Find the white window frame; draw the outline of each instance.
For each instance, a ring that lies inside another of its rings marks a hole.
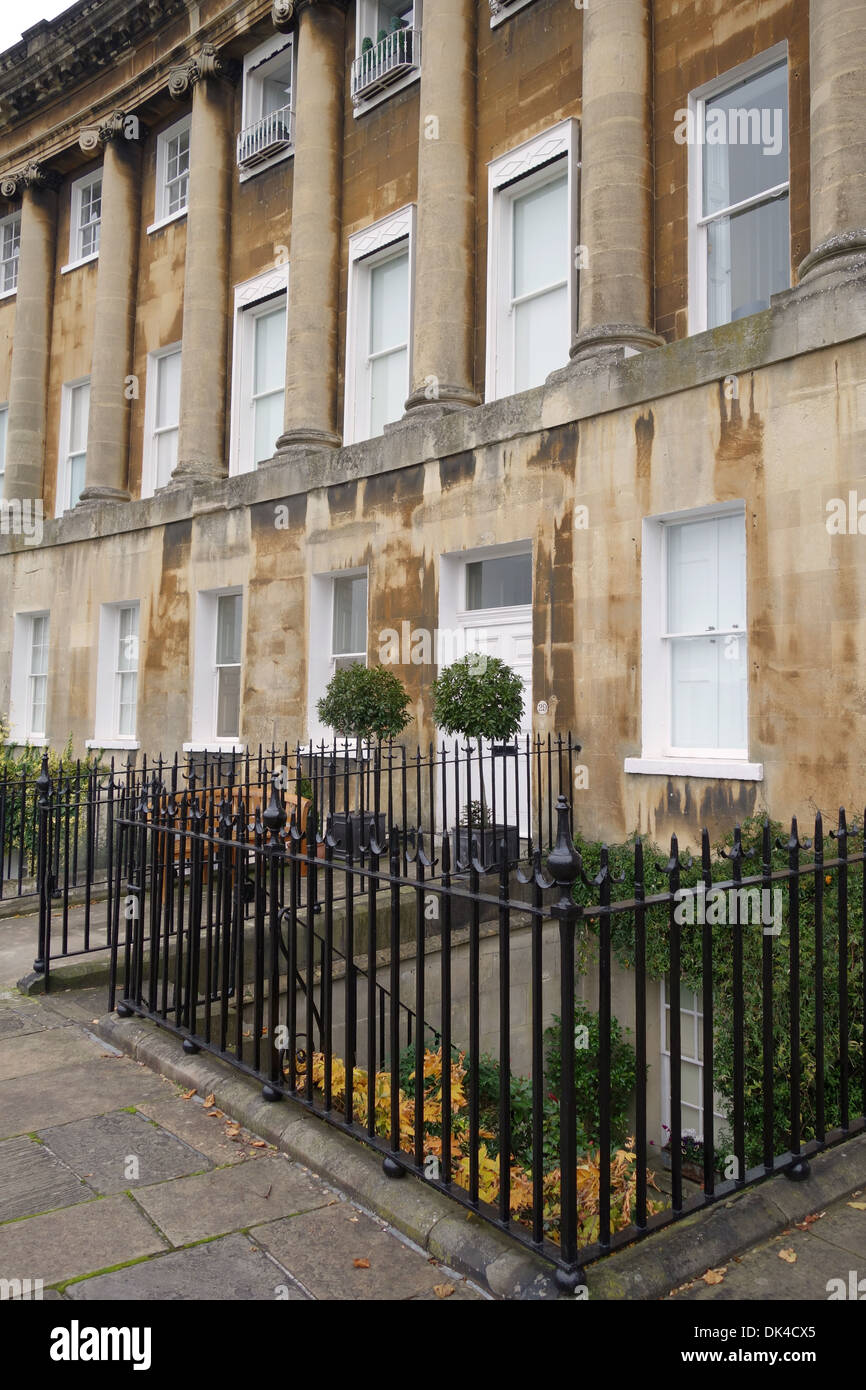
[[[574,335],[577,322],[578,276],[577,268],[578,212],[579,131],[577,121],[570,117],[488,163],[488,230],[485,400],[489,401],[513,394],[514,373],[509,351],[512,335],[508,332],[511,316],[505,302],[511,269],[512,210],[514,199],[566,171],[569,220],[568,296],[570,336]]]
[[[514,14],[531,4],[534,0],[489,0],[490,16],[490,28],[494,28],[505,22]],[[576,0],[575,9],[586,8],[585,0]]]
[[[294,155],[295,96],[297,84],[296,49],[292,35],[276,34],[245,55],[243,61],[242,113],[237,156],[240,182],[244,182]],[[241,165],[240,160],[240,136],[251,126],[262,119],[262,79],[268,75],[260,69],[288,51],[292,69],[289,123],[290,141],[286,147],[252,165]]]
[[[671,1011],[667,976],[662,976],[659,988],[660,1015],[661,1093],[661,1112],[659,1143],[665,1143],[663,1125],[672,1131],[671,1108],[671,1052],[667,1044],[667,1016]],[[681,1117],[683,1109],[697,1111],[700,1119],[700,1128],[695,1128],[695,1138],[703,1142],[706,1137],[706,1117],[703,1101],[703,1074],[705,1060],[681,1046],[681,1076],[683,1065],[695,1068],[699,1075],[699,1101],[697,1105],[681,1100]],[[701,993],[692,990],[681,984],[680,993],[680,1014],[691,1017],[697,1038],[702,1034],[704,1014]],[[713,1124],[713,1142],[716,1153],[727,1123],[725,1116],[718,1107],[721,1098],[714,1091]],[[682,1126],[684,1131],[692,1126]]]
[[[748,750],[676,750],[670,746],[671,695],[670,672],[670,643],[663,638],[667,628],[667,551],[666,530],[670,525],[739,516],[745,521],[745,502],[740,500],[643,519],[642,539],[642,752],[640,757],[626,757],[624,766],[627,773],[670,776],[679,775],[738,780],[763,781],[763,764],[748,760]],[[748,644],[748,593],[746,589],[745,637]],[[751,694],[747,687],[747,729]]]
[[[0,299],[6,298],[16,294],[17,290],[20,256],[21,211],[18,210],[0,219],[0,258],[2,255],[6,228],[17,224],[17,243],[14,255],[4,259],[0,259]],[[14,263],[15,268],[14,273],[15,284],[11,287],[4,289],[3,284],[6,277],[6,267]],[[13,230],[13,240],[16,235]]]
[[[59,435],[59,445],[55,507],[55,516],[60,517],[67,511],[72,509],[70,496],[71,478],[71,467],[70,438],[73,393],[86,386],[88,393],[88,429],[89,425],[90,393],[90,377],[86,376],[62,384],[61,390],[61,401]],[[87,487],[86,472],[86,448],[87,442],[85,439],[85,475],[84,486]]]
[[[14,614],[12,664],[10,690],[10,742],[18,747],[27,744],[36,747],[48,746],[47,728],[48,724],[48,701],[50,682],[50,644],[51,636],[50,613],[47,609]],[[46,618],[48,625],[48,668],[45,674],[45,729],[36,731],[32,728],[32,661],[33,631],[35,620]]]
[[[140,656],[141,606],[139,600],[124,600],[101,605],[99,625],[95,703],[94,736],[85,742],[88,748],[115,750],[135,750],[140,746],[137,734],[125,735],[118,734],[119,718],[120,674],[117,669],[121,615],[124,610],[134,609],[137,615],[135,641],[136,675],[140,675]]]
[[[310,630],[307,722],[310,744],[334,742],[336,736],[333,730],[319,721],[317,704],[336,668],[333,640],[335,580],[365,577],[367,583],[367,608],[365,625],[367,649],[364,654],[365,664],[369,662],[369,615],[370,581],[368,567],[362,566],[311,575],[310,608]],[[348,746],[354,748],[355,741],[349,739]],[[340,739],[340,748],[344,746],[344,740]],[[326,632],[327,640],[321,640]]]
[[[181,353],[181,342],[176,342],[148,353],[146,375],[144,433],[142,465],[141,497],[146,498],[155,495],[157,478],[157,459],[156,438],[157,434],[176,426],[165,426],[157,429],[156,422],[159,363],[161,359]],[[183,389],[183,362],[181,357],[181,393]]]
[[[7,402],[0,406],[0,497],[2,499],[6,465],[6,456],[8,441],[9,407]]]
[[[273,308],[278,297],[285,296],[288,329],[288,301],[289,267],[287,262],[234,287],[233,357],[229,467],[230,475],[254,471],[254,433],[251,427],[252,416],[250,387],[254,368],[254,326],[256,316]]]
[[[79,225],[84,192],[96,182],[103,183],[103,170],[101,166],[74,181],[71,186],[70,205],[70,223],[69,262],[61,268],[61,275],[98,259],[102,216],[100,205],[100,219],[94,224],[97,228],[97,249],[87,254],[82,253],[81,245],[83,228]]]
[[[693,335],[707,330],[707,287],[708,225],[722,214],[703,217],[703,139],[697,137],[688,149],[688,250],[689,284],[688,309],[689,332]],[[689,129],[696,134],[704,129],[706,101],[741,83],[785,62],[789,86],[788,118],[789,122],[789,176],[786,182],[736,205],[737,211],[768,203],[776,197],[787,193],[789,201],[789,219],[788,260],[790,264],[790,65],[787,39],[690,92],[688,97]],[[724,215],[731,215],[729,208]]]
[[[415,41],[417,52],[413,52],[414,67],[401,78],[397,78],[386,86],[366,96],[361,93],[353,103],[353,118],[358,119],[377,106],[414,83],[420,81],[423,49],[423,0],[414,0],[412,26],[415,31]],[[368,17],[371,7],[377,4],[377,0],[356,0],[356,39],[355,50],[356,60],[361,56],[363,39],[370,36],[376,42],[375,36],[367,31],[371,26]]]
[[[370,303],[370,270],[396,254],[404,241],[408,249],[408,278],[409,286],[407,399],[411,388],[415,282],[416,205],[410,204],[349,237],[349,251],[344,426],[344,445],[370,439],[370,394],[363,389],[367,374]]]
[[[173,212],[167,212],[168,197],[167,178],[168,146],[171,141],[185,130],[191,131],[191,113],[188,113],[171,126],[158,134],[156,150],[156,167],[154,213],[154,221],[147,229],[147,234],[151,234],[166,225],[187,215],[189,190],[187,185],[187,204]],[[190,143],[190,169],[191,167],[193,151]]]
[[[243,683],[244,655],[246,651],[248,606],[244,601],[244,588],[240,585],[231,585],[217,589],[200,590],[197,595],[193,649],[193,689],[191,731],[191,740],[182,746],[185,752],[211,751],[245,752],[245,745],[241,738],[243,723]],[[221,738],[216,735],[218,690],[216,656],[218,598],[240,594],[242,601],[241,657],[241,681],[238,736]]]

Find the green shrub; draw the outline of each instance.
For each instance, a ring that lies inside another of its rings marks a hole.
[[[343,739],[352,736],[362,740],[374,738],[382,740],[398,735],[411,720],[408,712],[409,696],[399,679],[385,667],[356,664],[335,672],[317,706],[320,719]]]

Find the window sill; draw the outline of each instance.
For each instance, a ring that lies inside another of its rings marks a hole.
[[[90,264],[98,260],[99,253],[97,252],[90,255],[69,263],[62,267],[59,274],[64,275],[83,266]]]
[[[7,742],[9,746],[14,748],[23,749],[28,746],[32,748],[49,748],[49,740],[47,736],[41,735],[29,735],[22,733],[11,731],[8,737]]]
[[[359,93],[357,104],[353,106],[353,118],[357,119],[420,79],[420,66],[392,84],[366,97]]]
[[[146,228],[146,234],[150,235],[170,224],[186,217],[188,209],[184,208],[166,217],[158,220]]]
[[[665,776],[686,776],[728,780],[763,781],[763,764],[735,759],[721,759],[673,757],[638,757],[625,759],[624,766],[625,773]]]
[[[114,751],[134,751],[140,749],[140,743],[137,739],[118,736],[108,736],[103,739],[96,738],[85,740],[85,748],[90,749],[109,752]]]
[[[17,294],[17,286],[16,288],[0,292],[0,300],[7,299],[13,297]]]
[[[229,753],[242,754],[246,752],[246,745],[235,740],[230,740],[193,741],[182,744],[182,751],[186,753]]]

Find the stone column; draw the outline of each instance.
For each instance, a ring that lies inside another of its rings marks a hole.
[[[476,5],[473,0],[435,0],[423,10],[418,171],[418,203],[412,347],[412,386],[406,409],[451,410],[477,405],[480,399],[474,389],[475,259]]]
[[[0,195],[7,200],[21,196],[21,236],[9,397],[9,408],[4,496],[8,499],[43,498],[47,407],[48,374],[55,272],[58,175],[38,164],[30,164],[22,172],[0,181]]]
[[[605,0],[583,9],[583,40],[581,148],[580,244],[586,248],[586,263],[579,276],[579,329],[570,351],[573,359],[584,360],[608,349],[642,350],[661,345],[664,340],[652,331],[653,249],[653,176],[652,143],[651,0]]]
[[[128,500],[128,448],[131,403],[126,391],[126,379],[132,371],[134,338],[140,209],[140,141],[127,137],[124,114],[117,111],[103,126],[83,132],[78,142],[85,151],[103,147],[102,208],[95,305],[85,484],[78,506],[91,502]],[[140,131],[136,118],[131,118],[129,132]]]
[[[284,431],[274,446],[283,455],[314,448],[338,448],[342,441],[336,418],[341,221],[341,200],[345,65],[345,6],[342,0],[277,0],[273,8],[273,23],[283,30],[297,19],[297,84],[289,278]]]
[[[811,250],[799,267],[800,280],[866,266],[866,31],[866,5],[863,0],[810,0],[810,78]]]
[[[171,483],[205,482],[228,475],[225,429],[229,314],[231,182],[234,165],[232,84],[238,75],[238,64],[221,58],[209,43],[187,64],[170,72],[169,93],[180,101],[193,91],[182,335],[181,384],[178,459]]]

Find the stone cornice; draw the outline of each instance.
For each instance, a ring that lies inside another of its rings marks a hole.
[[[240,74],[241,66],[237,61],[223,57],[211,42],[202,46],[198,53],[179,66],[171,68],[168,79],[168,90],[171,97],[176,100],[185,100],[196,83],[219,78],[232,82],[236,81]]]
[[[40,104],[62,94],[78,81],[86,79],[117,62],[122,55],[168,21],[188,13],[187,0],[81,0],[53,21],[43,21],[27,30],[18,44],[0,55],[0,123],[6,125],[19,119]]]

